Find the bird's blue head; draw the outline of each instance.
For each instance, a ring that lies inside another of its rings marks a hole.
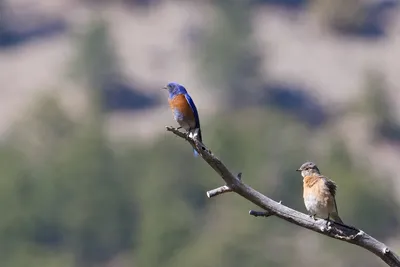
[[[169,94],[169,98],[172,98],[176,96],[177,95],[182,94],[186,94],[187,92],[185,88],[181,85],[177,83],[173,82],[169,83],[162,89],[168,90]]]

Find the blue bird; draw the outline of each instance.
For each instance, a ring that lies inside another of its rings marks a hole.
[[[198,112],[196,107],[192,99],[183,86],[177,83],[172,82],[167,84],[163,89],[168,90],[169,94],[168,98],[169,104],[173,114],[174,118],[180,126],[179,128],[184,128],[188,133],[192,137],[202,142],[202,138],[200,126],[200,122]],[[198,156],[197,150],[194,150],[194,155]]]

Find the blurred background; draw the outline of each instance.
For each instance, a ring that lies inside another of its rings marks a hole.
[[[338,184],[337,203],[341,217],[347,223],[358,227],[400,252],[400,90],[400,19],[397,0],[221,0],[217,1],[141,0],[0,0],[0,267],[93,267],[262,266],[385,266],[381,260],[365,250],[303,229],[273,217],[262,219],[249,216],[248,210],[258,208],[234,193],[207,200],[205,191],[222,185],[222,181],[201,158],[194,158],[190,145],[165,131],[164,125],[177,125],[168,106],[166,92],[159,89],[172,80],[183,84],[193,97],[200,113],[204,143],[234,172],[243,172],[244,181],[264,194],[293,208],[305,212],[302,196],[302,179],[295,169],[310,159],[318,164],[322,172]]]

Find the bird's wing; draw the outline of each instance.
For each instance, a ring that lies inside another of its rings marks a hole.
[[[326,177],[324,177],[326,181],[326,184],[330,193],[331,193],[331,195],[335,197],[336,195],[336,191],[337,187],[335,183],[336,182],[334,182],[328,178]]]
[[[189,94],[185,94],[185,97],[189,105],[193,112],[195,119],[196,124],[196,128],[200,128],[200,123],[197,109],[192,99]]]
[[[334,206],[334,210],[338,213],[338,211],[335,198],[336,197],[336,193],[337,187],[336,183],[331,180],[328,178],[324,176],[323,178],[326,180],[326,185],[330,193],[333,197]]]

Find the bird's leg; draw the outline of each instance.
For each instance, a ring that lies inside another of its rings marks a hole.
[[[328,217],[326,219],[326,226],[327,228],[331,226],[332,223],[330,219],[330,215],[328,213]]]
[[[309,215],[310,217],[311,218],[315,220],[317,220],[315,216],[317,215],[315,214],[311,214]]]

